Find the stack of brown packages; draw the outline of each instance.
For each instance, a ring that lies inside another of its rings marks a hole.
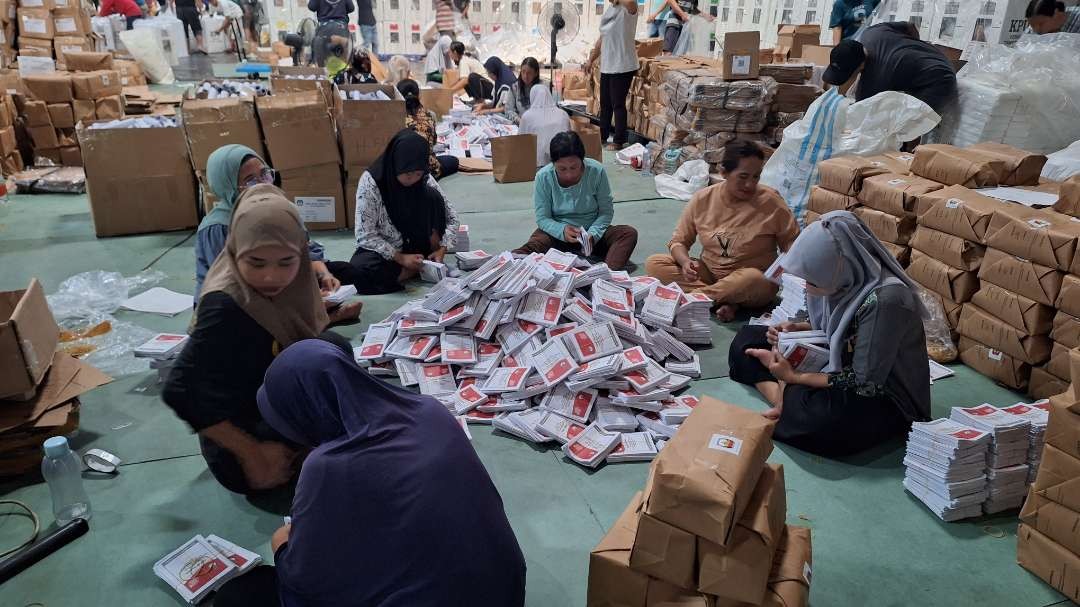
[[[1073,237],[1077,238],[1072,261],[1062,279],[1061,288],[1056,301],[1056,312],[1053,319],[1050,337],[1053,342],[1050,359],[1044,366],[1033,368],[1029,391],[1036,399],[1059,393],[1069,382],[1068,351],[1080,346],[1080,238],[1077,234],[1075,228],[1080,220],[1080,176],[1060,184],[1059,199],[1052,211],[1044,211],[1041,220],[1051,222],[1043,236],[1046,240],[1033,246],[1043,247],[1059,245],[1057,257],[1063,255],[1063,247]],[[1063,239],[1054,226],[1068,228]],[[1062,270],[1063,265],[1058,262],[1057,267]]]
[[[185,98],[181,105],[180,117],[195,174],[199,181],[204,212],[209,212],[216,203],[206,180],[207,159],[219,147],[229,144],[240,144],[249,147],[262,158],[267,158],[253,98],[231,97],[217,99],[205,99]]]
[[[815,84],[808,82],[812,76],[812,66],[795,64],[792,70],[781,70],[786,64],[769,64],[761,66],[760,75],[764,77],[772,77],[773,73],[785,79],[777,80],[776,91],[767,118],[768,126],[765,130],[765,138],[770,145],[777,146],[783,141],[783,129],[802,118],[808,108],[823,92],[822,88]],[[804,76],[802,80],[796,82],[792,75]]]
[[[5,92],[0,95],[0,175],[9,176],[24,169],[24,163],[20,152],[15,123],[18,114],[14,100],[11,94]]]
[[[12,64],[15,59],[17,54],[14,48],[16,36],[17,9],[15,0],[5,0],[0,6],[0,64],[6,67]]]
[[[103,53],[69,53],[72,64],[87,71],[61,72],[25,76],[23,80],[31,99],[24,104],[23,113],[33,145],[35,158],[46,158],[56,165],[82,166],[82,157],[75,134],[77,123],[103,119],[115,119],[123,116],[122,86],[119,72],[111,69],[111,55]]]
[[[1020,565],[1045,581],[1074,602],[1080,600],[1080,537],[1076,531],[1080,526],[1080,390],[1080,350],[1069,350],[1069,361],[1072,383],[1068,391],[1050,398],[1049,418],[1045,433],[1045,445],[1037,477],[1031,487],[1020,515],[1021,523],[1018,528],[1017,560]]]
[[[910,210],[914,196],[928,188],[918,178],[908,175],[909,158],[901,153],[868,157],[848,156],[832,158],[818,164],[820,183],[812,189],[807,205],[806,224],[815,221],[820,215],[837,210],[848,210],[859,216],[899,262],[906,267],[910,256],[909,242],[915,226],[914,214]]]
[[[772,423],[755,412],[705,397],[651,466],[649,480],[591,554],[587,606],[652,607],[673,604],[707,607],[739,607],[757,605],[796,607],[807,605],[812,568],[810,529],[785,525],[786,503],[783,467],[764,463],[772,449]]]
[[[17,12],[19,34],[18,38],[19,56],[55,58],[60,69],[64,69],[64,52],[92,51],[94,47],[90,35],[92,30],[89,13],[79,7],[78,3],[67,0],[20,0]]]

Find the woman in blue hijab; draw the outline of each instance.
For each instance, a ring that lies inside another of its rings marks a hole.
[[[258,395],[259,408],[269,424],[291,440],[312,449],[303,465],[292,506],[291,523],[278,530],[271,541],[276,567],[256,570],[225,585],[214,605],[281,605],[287,607],[362,605],[418,607],[487,605],[505,607],[524,605],[525,562],[496,489],[456,419],[437,401],[376,380],[336,346],[308,339],[290,346],[271,364]]]

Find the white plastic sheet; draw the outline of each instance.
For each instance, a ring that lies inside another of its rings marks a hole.
[[[1043,169],[1041,177],[1051,181],[1063,181],[1075,175],[1080,174],[1080,141],[1076,141],[1064,149],[1047,155],[1048,160]]]
[[[657,192],[662,197],[688,201],[694,193],[706,187],[709,182],[709,164],[703,160],[691,160],[679,167],[673,175],[660,174],[655,176],[655,184]]]
[[[159,37],[160,31],[149,28],[122,31],[119,35],[121,41],[140,66],[151,83],[160,84],[175,84],[175,78]]]
[[[897,91],[885,91],[870,98],[850,105],[847,111],[846,126],[841,137],[839,154],[874,155],[889,151],[897,151],[904,142],[914,140],[929,132],[939,124],[941,117],[925,103],[912,96]]]
[[[700,15],[695,15],[683,26],[680,36],[672,53],[673,56],[681,56],[685,55],[703,57],[714,56],[710,48],[710,42],[713,35],[713,23]]]
[[[646,152],[646,147],[639,143],[634,144],[616,152],[616,160],[619,164],[628,165],[632,164],[632,160],[634,157],[643,158]]]

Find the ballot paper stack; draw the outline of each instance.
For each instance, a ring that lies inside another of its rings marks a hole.
[[[992,438],[991,433],[945,418],[926,422],[916,422],[912,424],[904,460],[905,470],[904,487],[943,520],[948,522],[978,516],[983,513],[982,507],[989,494],[987,484],[986,463]]]
[[[518,134],[518,127],[511,121],[500,115],[491,114],[478,116],[470,112],[451,111],[436,126],[437,141],[435,147],[436,153],[451,155],[461,158],[491,158],[490,139]]]
[[[163,383],[177,358],[190,337],[185,334],[173,334],[161,333],[156,335],[150,340],[134,349],[133,353],[136,358],[150,358],[150,367],[158,371],[158,383]]]
[[[696,342],[708,343],[707,301],[683,293],[677,286],[632,279],[624,272],[611,272],[604,263],[592,265],[573,254],[554,251],[517,257],[506,251],[495,256],[478,250],[458,254],[458,268],[476,268],[461,277],[441,277],[425,297],[405,303],[380,322],[371,325],[353,356],[374,375],[398,377],[401,382],[441,401],[452,413],[470,423],[492,425],[495,429],[530,442],[559,444],[570,460],[593,468],[604,462],[646,461],[655,457],[662,442],[672,438],[697,404],[698,398],[680,394],[701,372],[700,358],[683,340],[688,331]]]
[[[1029,438],[1030,422],[1024,418],[987,404],[969,408],[953,407],[950,418],[955,421],[989,433],[991,437],[990,449],[987,454],[986,465],[988,496],[982,507],[985,513],[994,513],[1018,507],[1022,504],[1027,487]]]
[[[190,540],[155,563],[153,567],[154,573],[168,584],[188,603],[193,605],[200,602],[230,579],[247,572],[262,563],[261,556],[214,535],[205,536],[197,535]]]
[[[768,314],[762,317],[755,317],[750,320],[750,324],[773,326],[785,322],[796,322],[805,321],[808,317],[805,289],[805,280],[791,274],[783,273],[780,278],[780,303]]]
[[[448,249],[448,253],[456,253],[464,251],[466,252],[471,250],[470,237],[470,227],[466,224],[460,224],[457,231],[457,236],[453,243]]]
[[[1029,421],[1027,461],[1028,471],[1026,483],[1029,485],[1034,482],[1040,464],[1045,443],[1045,437],[1049,414],[1049,400],[1043,400],[1031,403],[1018,403],[1011,406],[1002,408],[1001,410]]]
[[[675,325],[682,343],[698,345],[711,345],[711,328],[710,313],[713,303],[709,297],[701,293],[685,293],[682,298],[676,314]]]
[[[818,330],[798,331],[781,332],[778,337],[777,348],[781,354],[788,360],[794,370],[806,373],[819,373],[828,364],[830,355],[828,338],[824,331]]]

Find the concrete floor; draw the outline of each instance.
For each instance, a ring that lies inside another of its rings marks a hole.
[[[125,463],[116,477],[85,479],[95,509],[90,533],[3,585],[1,604],[15,606],[179,605],[183,603],[150,569],[157,559],[195,534],[215,533],[271,558],[268,541],[288,503],[254,502],[225,491],[209,476],[192,432],[161,403],[152,374],[124,377],[83,397],[82,427],[72,441],[77,448],[101,447],[118,455]],[[826,460],[777,443],[770,461],[785,464],[789,523],[812,527],[815,567],[811,598],[814,606],[905,605],[1044,607],[1068,602],[1015,564],[1016,513],[945,525],[902,489],[902,444],[896,442],[848,461]],[[589,552],[645,480],[647,464],[619,464],[588,471],[565,460],[559,451],[535,446],[474,425],[472,442],[498,487],[528,563],[527,603],[533,607],[581,606],[585,601]],[[93,234],[85,196],[14,196],[0,211],[0,290],[23,288],[36,275],[50,293],[66,277],[86,270],[105,269],[132,275],[148,267],[167,273],[166,287],[189,294],[193,288],[193,240],[190,232],[98,239]],[[474,246],[498,252],[522,243],[532,229],[531,184],[495,185],[490,176],[456,176],[442,182],[471,231]],[[616,201],[616,222],[634,225],[642,235],[633,259],[641,267],[647,254],[662,251],[684,203],[656,198],[649,181],[625,167],[616,167],[607,158]],[[726,378],[726,348],[738,325],[714,324],[714,348],[701,354],[709,378],[693,383],[689,393],[706,394],[753,409],[765,409],[760,398]],[[1023,398],[958,365],[957,376],[934,385],[934,413],[942,417],[953,405],[1010,404]],[[53,524],[47,488],[42,483],[0,483],[0,498],[24,500],[41,515],[44,527]],[[366,298],[362,324],[339,329],[355,341],[365,325],[424,290],[418,283],[402,294]],[[189,314],[167,319],[133,312],[117,316],[153,330],[184,331]],[[351,233],[316,233],[334,259],[348,258],[353,248]],[[22,517],[0,517],[0,547],[18,542],[29,528]]]

